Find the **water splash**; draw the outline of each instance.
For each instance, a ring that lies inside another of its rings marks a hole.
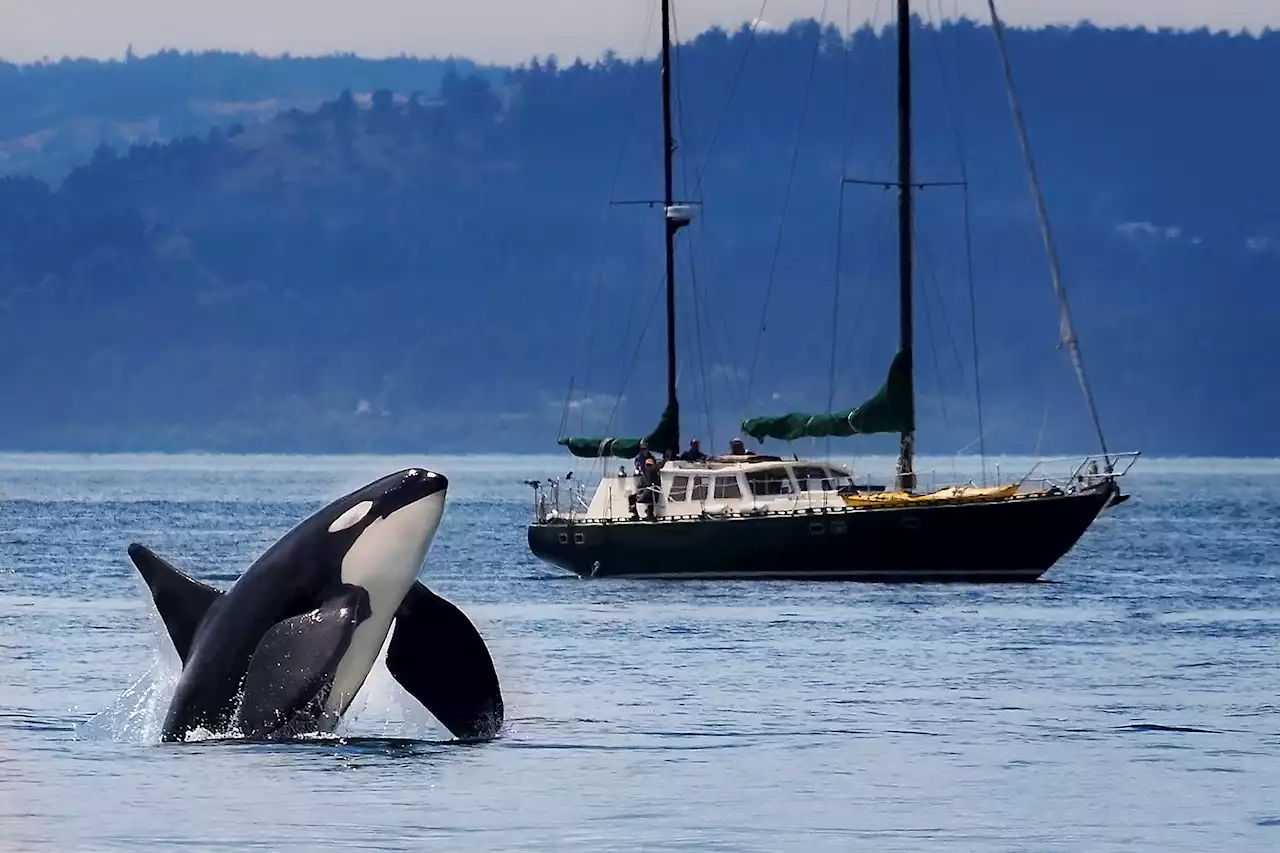
[[[108,707],[75,726],[76,739],[144,744],[160,742],[164,718],[181,672],[181,665],[175,652],[158,647],[147,670]]]
[[[166,713],[182,671],[180,661],[157,618],[154,622],[156,644],[151,663],[145,672],[108,707],[75,726],[75,739],[141,744],[156,744],[160,742]],[[390,633],[366,680],[332,733],[313,733],[298,739],[315,740],[373,737],[391,740],[440,742],[452,738],[448,731],[396,682],[385,666],[385,655],[390,642]],[[186,741],[234,741],[240,737],[239,731],[217,732],[198,730],[187,733]]]
[[[396,682],[384,663],[394,629],[393,625],[364,683],[334,731],[334,737],[375,737],[391,739],[437,741],[451,739],[450,733]]]

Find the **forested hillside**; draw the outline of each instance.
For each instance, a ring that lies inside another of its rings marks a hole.
[[[103,145],[63,178],[51,166],[0,181],[0,445],[9,448],[319,450],[554,450],[568,399],[567,429],[598,429],[623,394],[614,425],[630,434],[651,428],[662,404],[661,227],[657,209],[612,203],[661,197],[657,64],[606,59],[594,64],[539,62],[505,72],[442,69],[437,82],[378,76],[354,60],[325,70],[330,93],[318,107],[291,107],[283,72],[239,67],[227,87],[171,75],[170,101],[280,99],[280,110],[258,121],[218,122],[165,143]],[[1061,252],[1070,298],[1111,444],[1164,454],[1280,454],[1274,325],[1280,316],[1280,113],[1271,108],[1280,71],[1280,37],[1079,28],[1010,31],[1008,47]],[[811,21],[778,33],[706,32],[678,51],[678,194],[702,203],[699,221],[680,235],[680,380],[687,428],[722,445],[743,416],[858,403],[880,386],[896,340],[894,194],[839,179],[894,175],[894,35],[861,30],[849,40]],[[1056,350],[1057,312],[991,31],[966,22],[916,33],[917,173],[922,181],[968,180],[978,349],[989,450],[1092,450],[1094,445],[1066,356]],[[976,438],[963,188],[938,186],[920,194],[917,318],[921,451],[952,453]],[[164,112],[123,83],[132,65],[74,67],[120,118]],[[41,93],[42,109],[73,117],[83,110],[81,82]],[[859,453],[885,445],[861,438],[832,449]]]
[[[204,135],[210,128],[255,123],[290,108],[313,109],[344,89],[363,94],[385,87],[433,97],[447,72],[498,74],[494,69],[482,70],[468,60],[403,58],[372,60],[349,55],[320,57],[271,57],[229,52],[185,53],[169,50],[141,58],[129,51],[123,61],[72,59],[23,65],[0,61],[0,174],[31,174],[57,182],[74,166],[82,165],[101,142],[118,147],[168,140],[190,134]]]

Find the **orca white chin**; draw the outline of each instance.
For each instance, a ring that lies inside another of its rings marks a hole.
[[[369,593],[376,612],[379,597],[375,590],[388,584],[394,589],[403,589],[395,597],[396,606],[419,573],[442,517],[445,505],[446,491],[440,490],[400,507],[385,517],[375,518],[360,534],[344,555],[341,565],[341,581],[346,584],[364,587]]]
[[[371,614],[356,630],[335,674],[332,687],[324,705],[326,712],[335,716],[344,713],[365,680],[385,642],[396,612],[420,572],[444,511],[446,491],[440,490],[403,506],[386,516],[376,519],[365,528],[346,553],[341,565],[341,579],[344,584],[363,588],[368,593]]]

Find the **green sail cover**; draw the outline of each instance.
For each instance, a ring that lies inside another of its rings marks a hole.
[[[840,437],[858,434],[910,432],[914,430],[914,402],[910,387],[910,365],[905,354],[900,352],[895,357],[890,367],[887,381],[877,394],[856,408],[823,414],[792,413],[780,416],[751,418],[742,422],[742,429],[749,435],[761,441],[767,438],[790,441],[805,437]]]
[[[642,438],[587,437],[563,437],[557,443],[567,447],[572,455],[582,458],[602,458],[606,457],[633,458],[638,454]],[[679,436],[678,403],[673,401],[664,410],[658,425],[646,438],[650,451],[655,454],[667,452],[673,455],[679,450]]]

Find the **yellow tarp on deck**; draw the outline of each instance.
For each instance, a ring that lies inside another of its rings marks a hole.
[[[947,487],[928,494],[919,495],[902,492],[884,492],[842,496],[846,505],[852,507],[896,507],[916,505],[935,502],[970,502],[998,500],[1010,498],[1018,494],[1018,484],[990,487]]]

